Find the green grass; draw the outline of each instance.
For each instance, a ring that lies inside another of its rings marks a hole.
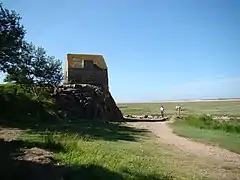
[[[160,105],[164,105],[165,109],[167,115],[172,115],[176,114],[175,107],[176,105],[180,105],[184,108],[183,109],[182,115],[197,114],[207,114],[209,113],[213,115],[219,116],[227,114],[227,115],[236,116],[240,117],[240,101],[232,100],[230,101],[210,101],[188,102],[170,102],[148,103],[119,103],[118,105],[121,110],[125,115],[130,114],[138,115],[145,114],[154,114],[159,113],[159,109]]]
[[[50,174],[55,174],[51,171],[57,171],[65,180],[80,179],[105,179],[148,180],[173,180],[190,179],[194,180],[201,179],[214,179],[216,175],[203,173],[205,170],[209,171],[208,167],[202,164],[192,163],[193,160],[191,156],[187,156],[177,151],[172,147],[159,143],[155,136],[149,132],[141,129],[137,129],[124,123],[113,124],[89,121],[82,122],[48,125],[44,124],[34,127],[29,124],[25,124],[27,132],[19,136],[17,140],[18,144],[22,144],[15,149],[23,147],[28,148],[36,147],[48,150],[54,153],[53,162],[60,164],[53,169],[51,165],[45,165],[28,162],[15,162],[13,166],[18,165],[14,168],[5,168],[4,172],[14,171],[13,176],[20,178],[28,178],[35,179],[36,177],[33,172],[35,169],[42,174],[47,173],[44,177]],[[1,156],[6,157],[6,154],[0,153],[1,164],[7,167],[5,162]],[[7,149],[2,146],[0,141],[1,152]],[[10,142],[4,142],[8,144],[14,143],[15,141]],[[20,129],[24,129],[22,125]]]
[[[80,178],[87,179],[124,179],[129,180],[133,179],[146,180],[161,180],[184,179],[187,177],[191,179],[199,179],[204,178],[203,176],[194,170],[188,170],[193,167],[186,168],[186,164],[182,167],[181,161],[175,159],[180,157],[174,153],[169,153],[169,147],[165,146],[161,146],[154,136],[150,132],[135,128],[125,124],[106,124],[99,122],[94,122],[84,121],[86,122],[75,123],[62,127],[64,125],[59,124],[56,128],[50,127],[46,132],[44,127],[39,127],[39,129],[31,130],[19,137],[19,140],[24,141],[24,145],[28,147],[33,146],[48,149],[54,153],[54,160],[63,166],[69,165],[67,172],[63,174],[64,179],[76,179]]]
[[[38,101],[19,90],[17,96],[12,85],[0,86],[0,95],[1,93],[0,105],[3,107],[0,112],[2,117],[8,121],[1,125],[9,127],[16,127],[27,131],[27,133],[22,135],[18,139],[22,147],[37,147],[50,150],[54,153],[54,160],[61,165],[56,171],[62,168],[64,179],[127,179],[148,180],[195,179],[205,179],[197,166],[191,164],[192,159],[186,161],[186,156],[179,154],[175,154],[174,150],[158,142],[154,136],[144,129],[137,129],[126,124],[122,123],[104,123],[97,121],[87,121],[81,120],[77,122],[68,123],[60,121],[52,122],[55,116],[51,116],[52,102],[49,100]],[[229,112],[233,116],[239,116],[240,101],[231,101],[225,102],[199,102],[169,103],[145,103],[119,104],[120,109],[126,114],[158,114],[160,104],[165,105],[166,113],[170,115],[175,114],[175,106],[181,104],[184,109],[183,114],[186,115],[193,113],[210,113],[216,115],[221,115]],[[204,125],[205,129],[198,128],[196,124],[188,124],[178,121],[172,125],[176,133],[183,136],[192,137],[201,141],[214,143],[222,147],[224,147],[239,153],[240,139],[239,134],[235,133],[229,133],[217,130],[210,130]],[[238,128],[225,128],[231,132]],[[48,168],[41,165],[41,169]],[[18,165],[17,169],[22,170]],[[30,165],[26,162],[25,166]],[[39,165],[34,164],[34,167]]]
[[[172,129],[173,127],[173,132],[181,136],[194,139],[195,140],[216,145],[218,146],[240,154],[240,141],[239,124],[221,123],[213,121],[215,120],[208,119],[204,119],[201,115],[200,117],[190,116],[183,120],[177,120],[173,123],[171,125]]]
[[[212,119],[211,117],[205,115],[195,116],[192,115],[190,116],[185,117],[183,122],[191,126],[193,126],[201,129],[205,129],[220,130],[225,132],[234,133],[240,134],[240,124],[233,121],[224,121]]]
[[[57,162],[63,165],[68,165],[76,167],[77,170],[72,173],[67,173],[64,179],[80,178],[87,179],[140,179],[171,180],[176,176],[168,166],[170,164],[165,164],[167,157],[158,150],[153,151],[154,148],[158,148],[157,145],[152,142],[147,140],[131,141],[126,141],[122,140],[118,141],[107,141],[84,136],[75,133],[56,133],[58,132],[45,135],[38,133],[32,133],[23,135],[20,139],[30,143],[44,143],[46,148],[50,149],[53,147],[58,147],[60,143],[64,149],[58,148],[62,150],[55,151],[54,158]]]

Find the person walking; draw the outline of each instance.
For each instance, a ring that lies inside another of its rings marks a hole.
[[[163,118],[164,116],[164,107],[162,106],[160,106],[160,113]]]

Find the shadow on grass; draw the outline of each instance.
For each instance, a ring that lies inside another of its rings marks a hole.
[[[11,141],[7,142],[0,138],[0,160],[1,158],[0,165],[0,180],[16,180],[20,179],[29,180],[60,180],[65,179],[63,180],[82,179],[123,179],[121,175],[110,171],[102,167],[96,165],[80,166],[59,166],[55,165],[51,162],[46,163],[27,160],[25,159],[16,159],[16,154],[20,155],[19,154],[19,149],[23,147],[28,148],[35,147],[40,148],[48,146],[40,143],[31,143],[18,140]],[[56,150],[62,151],[62,148]]]
[[[43,162],[32,161],[28,159],[16,159],[16,152],[18,152],[20,148],[28,146],[28,148],[33,147],[42,147],[47,146],[40,143],[29,144],[31,143],[20,141],[13,140],[8,142],[0,139],[0,170],[1,168],[0,175],[0,180],[16,180],[20,179],[29,180],[74,180],[79,179],[90,180],[101,179],[103,180],[107,179],[111,180],[136,179],[142,180],[144,179],[159,180],[164,179],[169,180],[173,178],[166,178],[166,176],[156,175],[144,175],[131,173],[130,171],[122,173],[110,171],[110,170],[101,166],[95,164],[77,165],[57,165],[53,163],[53,161],[45,163]],[[62,151],[61,148],[56,150]]]
[[[100,139],[112,141],[122,140],[131,141],[136,141],[140,136],[144,134],[149,131],[142,129],[135,129],[137,128],[127,126],[122,123],[118,122],[105,122],[97,120],[80,120],[68,121],[59,119],[56,115],[49,113],[50,110],[54,111],[54,107],[50,104],[45,102],[41,102],[34,100],[23,94],[15,95],[11,93],[6,94],[0,94],[0,104],[2,108],[0,110],[0,126],[5,127],[17,128],[25,130],[33,131],[39,133],[45,133],[47,130],[52,132],[63,133],[75,133],[95,139]]]
[[[51,113],[54,111],[54,107],[51,101],[36,100],[25,94],[21,93],[16,94],[12,93],[5,92],[5,93],[0,94],[0,115],[1,119],[8,119],[7,123],[16,122],[26,122],[41,121],[45,122],[57,120],[59,118],[55,115],[57,114]]]
[[[144,136],[148,134],[149,132],[148,130],[144,129],[140,129],[133,127],[128,126],[124,123],[108,122],[97,121],[91,120],[78,120],[80,121],[70,122],[56,122],[55,124],[51,123],[38,123],[40,124],[32,123],[10,123],[6,122],[2,123],[0,121],[0,126],[5,127],[18,128],[23,130],[27,130],[31,133],[32,132],[34,133],[45,134],[47,130],[48,132],[72,134],[78,134],[84,137],[84,136],[90,139],[100,139],[110,141],[117,141],[121,140],[130,141],[138,141],[139,138]]]

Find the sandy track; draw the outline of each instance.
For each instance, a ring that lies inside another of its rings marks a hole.
[[[208,157],[212,158],[216,160],[231,162],[240,166],[240,155],[237,154],[229,151],[225,149],[222,149],[218,147],[197,142],[195,142],[183,137],[180,137],[173,133],[171,128],[170,128],[166,122],[158,122],[154,123],[145,123],[145,126],[160,138],[161,141],[167,144],[175,145],[178,148],[186,153],[193,154],[203,157]]]
[[[218,147],[216,146],[205,144],[198,142],[193,141],[183,137],[180,137],[173,133],[171,128],[169,127],[168,122],[136,122],[135,126],[148,129],[154,133],[162,143],[166,144],[170,146],[175,150],[181,153],[180,157],[184,159],[184,155],[186,159],[187,158],[191,157],[192,161],[198,164],[207,169],[202,171],[208,171],[209,176],[215,177],[217,179],[226,179],[224,178],[231,179],[240,179],[240,155]]]

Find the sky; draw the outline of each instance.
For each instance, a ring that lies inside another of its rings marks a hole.
[[[148,0],[72,0],[2,0],[4,7],[14,10],[22,17],[21,22],[27,30],[26,39],[36,45],[44,47],[48,53],[65,62],[67,53],[102,54],[108,66],[110,91],[117,102],[134,102],[189,99],[219,98],[240,97],[240,0],[234,0]]]

